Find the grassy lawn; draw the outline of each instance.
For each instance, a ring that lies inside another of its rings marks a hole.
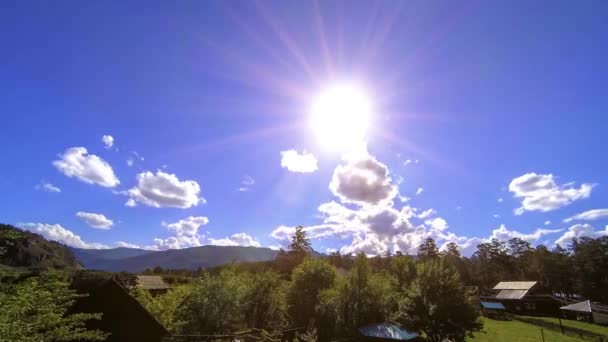
[[[608,335],[608,327],[578,321],[574,320],[570,320],[562,319],[562,323],[564,326],[576,328],[586,330],[592,332],[598,333],[599,334]],[[539,319],[553,323],[559,324],[559,320],[557,318],[547,317],[530,317],[528,318]]]
[[[501,321],[493,320],[482,317],[484,328],[480,331],[474,333],[474,337],[467,338],[466,342],[538,342],[542,341],[540,328],[536,326],[518,321]],[[545,342],[580,342],[585,340],[574,337],[563,335],[560,333],[544,329]]]

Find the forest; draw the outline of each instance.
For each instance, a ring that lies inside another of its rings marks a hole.
[[[388,251],[382,256],[368,257],[364,254],[344,255],[336,252],[324,257],[313,257],[311,245],[302,227],[298,227],[288,249],[280,252],[275,260],[267,262],[237,263],[199,271],[151,269],[145,273],[162,275],[172,286],[167,293],[153,296],[145,290],[133,289],[132,295],[174,335],[203,335],[228,334],[249,329],[262,329],[268,341],[278,340],[280,331],[297,328],[300,332],[296,339],[304,341],[331,341],[347,339],[355,335],[358,327],[372,323],[393,322],[422,335],[429,341],[463,341],[470,332],[480,329],[479,310],[472,303],[465,286],[478,286],[482,294],[489,294],[496,283],[503,280],[537,280],[557,296],[583,298],[608,303],[608,237],[574,240],[570,246],[550,249],[541,245],[534,247],[524,240],[514,239],[504,242],[493,240],[479,245],[472,257],[461,257],[457,244],[449,244],[441,251],[431,238],[421,244],[416,257]],[[85,328],[85,321],[100,318],[93,314],[71,314],[68,309],[78,295],[68,285],[89,272],[82,271],[52,270],[31,272],[12,276],[3,270],[0,297],[0,340],[19,341],[35,335],[39,341],[101,340],[106,336],[100,331],[90,331]]]

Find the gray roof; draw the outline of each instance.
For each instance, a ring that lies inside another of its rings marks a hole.
[[[508,282],[500,282],[492,289],[497,290],[529,290],[537,284],[537,282],[535,281],[512,281]]]
[[[522,299],[528,292],[528,290],[502,290],[496,295],[496,299]]]
[[[168,289],[167,285],[163,280],[161,276],[153,276],[137,275],[137,286],[144,289],[151,290]]]
[[[593,303],[588,300],[585,301],[561,307],[560,309],[565,310],[581,312],[587,312],[592,313],[590,312],[604,313],[604,314],[608,313],[608,306],[597,303]]]

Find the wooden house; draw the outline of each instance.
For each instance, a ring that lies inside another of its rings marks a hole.
[[[507,312],[522,315],[544,315],[555,316],[559,314],[560,301],[547,289],[543,287],[536,281],[511,281],[507,282],[500,282],[492,289],[498,292],[493,296],[486,296],[481,300],[496,302],[503,304]]]

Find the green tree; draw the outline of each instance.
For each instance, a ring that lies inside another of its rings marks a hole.
[[[69,314],[68,310],[74,303],[78,296],[68,288],[68,284],[58,277],[50,275],[36,276],[15,284],[5,285],[0,286],[0,341],[40,341],[44,342],[51,341],[72,341],[76,340],[103,341],[108,334],[95,330],[87,330],[85,324],[88,320],[101,318],[101,314],[85,314],[81,313]]]
[[[173,286],[167,293],[156,296],[152,296],[149,291],[141,288],[136,288],[132,290],[133,296],[159,321],[172,333],[176,333],[180,331],[185,322],[179,318],[178,312],[183,305],[185,300],[191,295],[194,289],[194,286],[189,284]]]
[[[425,261],[438,258],[439,256],[439,250],[433,238],[427,238],[419,247],[418,252],[418,256],[420,260]]]
[[[264,329],[273,331],[283,329],[287,323],[286,318],[287,314],[285,296],[285,284],[275,272],[261,272],[250,276],[249,283],[243,299],[243,310],[248,327]]]
[[[290,253],[295,254],[300,256],[304,256],[312,252],[312,248],[310,242],[304,229],[302,226],[298,226],[295,228],[295,232],[292,238],[292,242],[289,246]]]
[[[231,267],[223,270],[216,276],[205,274],[195,283],[192,291],[184,300],[176,315],[176,321],[183,322],[177,332],[187,334],[219,334],[231,332],[243,327],[244,318],[241,306],[248,282]]]
[[[436,260],[418,264],[417,277],[407,295],[399,304],[399,310],[396,316],[397,321],[409,328],[424,333],[430,342],[441,342],[448,339],[457,342],[464,341],[466,333],[479,328],[478,317],[478,312],[471,304],[457,273],[442,260]]]
[[[416,265],[412,257],[397,254],[390,261],[389,270],[390,274],[394,277],[395,285],[397,292],[402,293],[406,292],[410,285],[414,280],[416,276]]]
[[[306,258],[304,262],[294,269],[292,276],[292,280],[287,295],[288,311],[293,323],[296,327],[307,327],[316,317],[316,312],[317,306],[320,302],[320,296],[321,291],[334,287],[336,276],[335,268],[326,261],[321,259]]]

